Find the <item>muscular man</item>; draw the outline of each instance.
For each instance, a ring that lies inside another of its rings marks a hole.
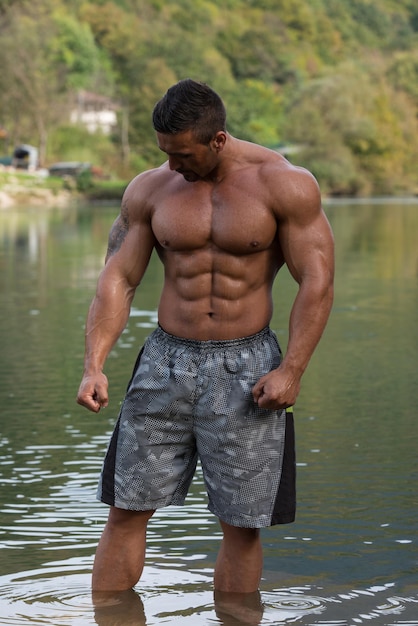
[[[215,568],[214,588],[219,592],[256,592],[263,568],[259,528],[293,521],[295,514],[293,428],[292,415],[285,410],[296,402],[303,373],[322,334],[330,312],[333,290],[333,237],[322,208],[318,186],[313,176],[269,149],[232,137],[226,130],[225,109],[219,96],[206,85],[187,79],[171,87],[154,108],[153,121],[158,143],[168,160],[160,167],[138,175],[126,188],[120,215],[112,226],[106,260],[88,316],[84,373],[77,401],[95,413],[108,404],[108,382],[103,370],[106,357],[127,323],[133,296],[144,274],[154,247],[165,268],[165,278],[158,310],[159,327],[149,337],[140,353],[106,456],[99,488],[99,498],[111,506],[108,520],[97,550],[93,573],[93,590],[126,590],[137,583],[144,567],[146,525],[157,507],[183,503],[199,457],[201,461],[211,511],[219,518],[224,535]],[[290,316],[288,348],[283,359],[274,334],[268,327],[272,314],[272,287],[276,274],[285,263],[299,286]]]

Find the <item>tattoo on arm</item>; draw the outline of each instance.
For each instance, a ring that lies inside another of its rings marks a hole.
[[[125,201],[122,205],[120,214],[114,223],[110,232],[106,257],[106,260],[111,256],[115,254],[120,248],[128,232],[129,228],[129,219],[127,202]]]

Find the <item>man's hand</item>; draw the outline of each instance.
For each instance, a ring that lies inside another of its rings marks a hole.
[[[300,378],[286,371],[284,367],[280,366],[279,368],[270,372],[261,378],[259,380],[253,388],[253,397],[256,404],[261,408],[272,410],[277,410],[284,409],[295,404],[300,388]]]
[[[108,379],[102,372],[95,375],[84,375],[80,385],[77,397],[77,402],[91,411],[96,413],[100,411],[100,409],[108,406]]]

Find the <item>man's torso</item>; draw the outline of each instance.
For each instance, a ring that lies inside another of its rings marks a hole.
[[[271,193],[261,175],[259,163],[248,163],[231,170],[220,182],[201,181],[190,183],[177,173],[161,167],[156,175],[159,179],[151,201],[151,227],[157,241],[156,248],[165,268],[165,280],[159,307],[159,322],[166,331],[178,336],[202,340],[213,339],[229,339],[254,334],[269,323],[272,312],[271,289],[275,275],[283,263],[283,258],[278,240],[278,221],[271,204]]]

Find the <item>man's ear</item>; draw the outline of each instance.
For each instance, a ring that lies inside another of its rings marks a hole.
[[[227,137],[227,135],[225,131],[218,131],[212,141],[212,144],[216,152],[218,152],[222,151],[225,145]]]

